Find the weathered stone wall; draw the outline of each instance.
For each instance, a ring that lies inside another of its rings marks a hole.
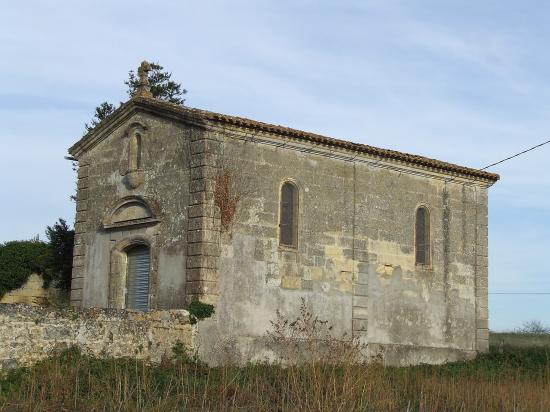
[[[124,249],[136,241],[149,245],[151,252],[150,308],[181,308],[194,297],[216,304],[216,317],[201,323],[200,354],[207,361],[220,363],[224,346],[238,362],[274,357],[265,343],[265,335],[277,310],[290,317],[295,315],[302,297],[317,317],[330,321],[336,338],[356,338],[368,344],[373,355],[383,354],[389,363],[440,362],[472,356],[488,349],[487,302],[487,182],[345,150],[299,142],[265,132],[247,134],[241,127],[204,122],[195,118],[172,118],[167,113],[157,115],[138,111],[103,132],[106,138],[80,156],[72,304],[85,307],[124,307]],[[298,239],[297,248],[279,246],[280,187],[287,179],[299,188]],[[240,199],[230,231],[221,231],[219,211],[214,198],[216,177],[228,170],[235,180],[233,187]],[[421,204],[429,210],[431,231],[431,264],[427,267],[415,263],[415,212]],[[111,224],[118,202],[130,196],[149,200],[157,212],[141,222],[138,218],[127,225]],[[143,133],[142,167],[133,174],[125,175],[129,130],[138,122]]]
[[[21,303],[37,305],[42,305],[47,303],[50,301],[58,299],[60,293],[59,289],[51,288],[44,289],[43,284],[43,278],[37,274],[31,274],[23,286],[7,293],[0,299],[0,304],[6,303],[8,304],[17,303]]]
[[[192,351],[195,343],[195,327],[189,324],[188,312],[184,310],[165,310],[153,311],[146,314],[134,311],[110,309],[67,309],[57,310],[22,304],[0,304],[0,370],[20,366],[28,366],[63,349],[75,346],[81,349],[83,353],[98,357],[130,357],[156,363],[160,362],[163,355],[172,356],[172,349],[178,340]]]
[[[218,274],[217,270],[220,251],[219,212],[215,206],[213,194],[218,167],[220,143],[216,135],[196,131],[190,135],[191,154],[190,161],[189,206],[188,210],[187,239],[188,244],[187,253],[187,279],[186,290],[188,303],[194,299],[198,299],[212,304],[216,303],[219,291]]]
[[[476,284],[486,285],[487,189],[485,185],[411,169],[393,170],[378,160],[379,166],[333,158],[329,151],[322,155],[265,144],[234,131],[233,137],[213,132],[212,137],[222,141],[219,170],[230,170],[236,179],[235,188],[242,196],[232,229],[220,236],[221,256],[216,265],[219,281],[217,322],[208,321],[201,325],[201,352],[205,358],[216,362],[218,341],[231,341],[233,355],[242,360],[269,358],[273,355],[265,345],[264,337],[277,310],[290,317],[295,315],[303,296],[313,313],[331,324],[336,337],[358,338],[367,343],[372,353],[383,353],[389,363],[441,362],[473,356],[479,350],[486,350],[486,290],[482,285],[476,293]],[[296,249],[280,246],[278,239],[280,187],[288,179],[299,187],[299,220],[298,245]],[[431,218],[432,262],[428,267],[415,265],[415,212],[419,205],[428,207]]]
[[[124,301],[113,297],[114,284],[122,277],[119,266],[124,266],[124,259],[118,259],[117,252],[135,242],[147,244],[151,250],[150,308],[181,308],[185,307],[188,223],[187,210],[189,205],[190,143],[195,131],[179,124],[144,114],[135,114],[108,133],[108,137],[92,148],[79,160],[79,179],[78,183],[75,252],[73,266],[72,305],[86,307],[123,307]],[[105,221],[114,211],[119,201],[129,197],[142,198],[157,206],[156,220],[139,224],[106,226]],[[134,176],[127,173],[128,152],[129,148],[128,131],[135,122],[144,126],[141,144],[141,168],[136,173],[139,185],[129,184],[129,178]]]

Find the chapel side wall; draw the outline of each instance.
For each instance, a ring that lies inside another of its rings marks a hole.
[[[87,307],[113,307],[113,301],[109,299],[109,275],[113,265],[111,252],[115,246],[129,239],[144,238],[151,247],[151,307],[161,309],[185,307],[185,298],[187,242],[186,238],[187,224],[187,210],[189,203],[189,135],[193,130],[173,122],[144,114],[136,114],[122,124],[100,143],[85,154],[79,161],[79,183],[77,197],[77,214],[72,293],[72,305]],[[160,208],[159,223],[151,225],[104,229],[103,222],[118,201],[127,196],[138,196],[153,201]],[[146,125],[147,129],[142,138],[142,159],[143,181],[135,190],[126,184],[124,177],[127,168],[128,150],[128,137],[124,137],[126,129],[136,120]]]
[[[359,337],[376,351],[385,351],[390,362],[400,362],[398,351],[410,351],[407,362],[434,362],[466,356],[476,350],[476,231],[476,197],[474,188],[453,182],[417,176],[345,161],[224,137],[219,168],[233,171],[243,195],[230,233],[222,233],[218,275],[220,295],[217,308],[217,335],[236,337],[235,351],[245,359],[270,355],[262,343],[278,308],[286,316],[295,316],[302,296],[318,318],[329,320],[337,337]],[[279,187],[285,179],[290,179],[300,187],[300,222],[298,248],[295,252],[278,246]],[[416,207],[422,204],[428,206],[431,215],[433,259],[431,269],[415,266],[414,228]]]
[[[223,356],[217,345],[226,338],[235,345],[232,349],[240,360],[258,360],[270,355],[263,340],[278,309],[285,316],[296,315],[302,297],[310,309],[322,319],[328,319],[333,326],[335,335],[339,337],[351,336],[352,328],[353,273],[352,248],[352,170],[344,164],[323,165],[323,159],[274,148],[269,148],[218,136],[223,141],[217,172],[230,171],[234,179],[235,193],[241,196],[231,230],[221,233],[218,267],[219,296],[216,311],[217,325],[207,330],[207,322],[202,326],[200,349],[207,360],[216,362],[216,357]],[[300,210],[309,216],[300,223],[297,250],[278,246],[279,195],[281,185],[287,178],[299,187]]]
[[[379,347],[391,362],[401,362],[406,351],[410,362],[432,362],[435,355],[445,361],[457,357],[455,350],[461,351],[468,356],[473,356],[475,350],[476,322],[476,194],[474,187],[436,179],[431,179],[384,170],[362,169],[358,176],[358,185],[365,194],[358,220],[358,226],[367,228],[368,316],[367,340],[373,350]],[[419,205],[426,206],[430,212],[432,261],[429,267],[415,265],[415,212]]]

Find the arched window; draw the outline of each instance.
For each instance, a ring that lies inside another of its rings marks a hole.
[[[129,154],[128,163],[128,171],[135,171],[141,169],[141,135],[138,133],[134,133],[131,137],[129,141],[129,147],[128,156]]]
[[[430,226],[430,217],[428,209],[422,206],[417,209],[416,216],[415,241],[416,253],[416,264],[424,265],[428,265],[431,263]]]
[[[150,263],[150,251],[148,246],[144,245],[137,245],[127,249],[127,263],[126,308],[131,309],[135,309],[143,311],[148,311],[149,307],[149,285]]]
[[[279,225],[280,229],[280,244],[286,246],[297,247],[298,211],[298,189],[292,182],[285,182],[282,186],[281,190],[280,205],[280,221]]]

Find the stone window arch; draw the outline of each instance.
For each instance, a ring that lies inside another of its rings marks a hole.
[[[158,259],[155,245],[152,239],[146,236],[139,235],[123,239],[116,243],[111,250],[110,257],[109,288],[109,307],[114,308],[122,309],[126,308],[146,311],[156,307],[156,292]],[[136,263],[148,266],[148,270],[142,271],[140,279],[136,279],[136,272],[132,272],[132,268]],[[138,252],[146,252],[147,257],[143,254]],[[142,260],[145,256],[147,261]]]
[[[297,248],[298,244],[299,194],[298,186],[293,181],[284,181],[280,190],[280,201],[279,224],[279,244],[282,246]]]
[[[431,246],[430,223],[430,214],[428,208],[422,204],[416,209],[415,224],[415,260],[417,265],[431,265]]]

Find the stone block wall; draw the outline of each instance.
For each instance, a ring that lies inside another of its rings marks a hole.
[[[119,123],[108,132],[108,137],[94,145],[83,155],[78,158],[78,190],[76,206],[75,239],[71,301],[75,307],[125,307],[124,290],[112,290],[124,276],[125,267],[124,247],[128,248],[135,244],[145,244],[150,248],[151,262],[149,297],[150,309],[179,309],[185,306],[186,296],[194,294],[192,290],[186,291],[187,281],[187,263],[191,269],[197,268],[195,264],[197,249],[190,248],[193,258],[188,261],[187,250],[188,223],[199,229],[200,220],[187,219],[191,194],[195,202],[199,202],[203,181],[195,174],[204,170],[200,162],[203,155],[200,147],[193,146],[193,159],[198,162],[197,168],[190,168],[191,139],[201,140],[202,132],[143,113],[133,114]],[[129,136],[139,129],[141,134],[141,165],[134,175],[128,172],[130,144]],[[111,224],[115,214],[124,209],[119,205],[126,199],[134,199],[129,205],[140,203],[149,217],[142,219],[136,219],[126,212],[125,218],[115,224]],[[201,283],[196,271],[190,273],[199,281],[189,285],[200,293]],[[190,172],[193,173],[193,189],[190,194]],[[196,212],[197,206],[189,214]]]
[[[193,132],[190,138],[190,176],[189,191],[190,205],[188,209],[187,256],[186,269],[187,273],[186,298],[188,304],[196,298],[209,303],[216,303],[218,295],[218,267],[217,262],[220,254],[219,245],[219,212],[214,205],[214,190],[216,178],[218,171],[217,160],[220,149],[220,143],[214,135],[208,135],[201,132]]]
[[[476,283],[475,287],[476,293],[476,349],[480,352],[487,352],[489,349],[488,308],[488,215],[487,211],[488,197],[487,190],[478,190],[475,195],[479,198],[476,223]]]
[[[153,363],[159,363],[164,355],[171,356],[173,347],[179,340],[188,348],[193,350],[195,346],[195,327],[190,325],[188,312],[184,310],[161,310],[144,313],[135,311],[111,309],[79,309],[71,308],[57,309],[45,308],[23,304],[0,304],[0,370],[21,366],[29,366],[63,349],[76,346],[85,354],[100,357],[131,357]]]
[[[77,176],[78,180],[77,187],[78,189],[76,199],[75,231],[73,261],[73,266],[71,288],[71,304],[74,306],[80,306],[82,301],[82,293],[84,285],[84,268],[86,244],[86,233],[85,229],[88,215],[89,204],[90,204],[88,191],[89,175],[89,163],[85,161],[79,162]]]
[[[315,149],[273,144],[267,136],[251,138],[234,131],[218,137],[222,144],[217,164],[221,170],[228,169],[245,182],[231,231],[221,233],[218,272],[217,327],[201,325],[201,357],[210,362],[219,363],[216,341],[233,338],[235,355],[242,361],[270,358],[271,354],[264,344],[264,338],[278,309],[285,318],[294,319],[302,297],[311,312],[331,325],[334,336],[343,339],[358,338],[376,352],[386,352],[385,361],[392,364],[438,363],[470,357],[487,349],[487,186],[430,172],[423,173],[398,165],[363,162],[339,159],[319,148]],[[284,181],[292,181],[298,189],[298,243],[293,249],[279,244],[280,189]],[[426,207],[430,212],[431,261],[429,265],[418,264],[415,259],[415,219],[418,206]],[[215,130],[206,134],[215,137]]]
[[[7,293],[0,299],[0,304],[5,303],[22,303],[36,305],[42,305],[47,303],[48,301],[55,300],[60,292],[59,289],[51,288],[45,289],[43,286],[43,280],[41,276],[37,274],[31,274],[24,285],[22,287]]]

